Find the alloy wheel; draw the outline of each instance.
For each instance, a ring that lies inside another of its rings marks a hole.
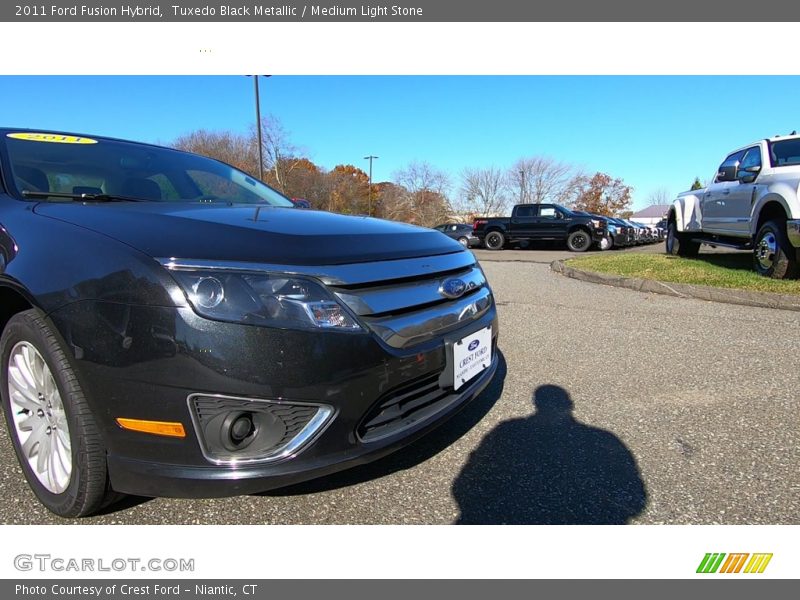
[[[8,388],[12,411],[11,418],[22,453],[39,482],[52,494],[64,493],[69,484],[72,472],[72,456],[70,432],[62,400],[51,371],[39,351],[29,342],[21,341],[12,348],[7,365]]]

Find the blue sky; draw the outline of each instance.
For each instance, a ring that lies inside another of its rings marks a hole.
[[[634,208],[643,208],[654,191],[664,187],[671,195],[688,188],[695,176],[708,179],[727,151],[756,139],[800,129],[800,77],[689,76],[278,76],[261,80],[262,111],[279,117],[295,145],[316,163],[328,168],[347,162],[367,169],[366,155],[375,154],[374,181],[389,180],[394,172],[413,160],[425,160],[452,175],[452,196],[457,196],[458,173],[466,166],[508,166],[522,156],[546,155],[578,165],[589,172],[604,171],[634,186]],[[252,79],[241,76],[132,76],[32,77],[0,76],[0,125],[63,130],[164,143],[196,128],[246,131],[254,120]]]

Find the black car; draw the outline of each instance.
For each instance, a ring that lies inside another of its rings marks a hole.
[[[247,494],[297,482],[379,458],[428,432],[484,389],[496,371],[497,314],[492,292],[475,257],[456,242],[429,229],[364,217],[295,209],[289,200],[250,176],[218,161],[166,148],[100,137],[0,128],[0,396],[10,437],[25,477],[43,505],[61,516],[92,515],[121,492],[145,496],[208,497]]]
[[[443,233],[449,237],[456,240],[465,247],[472,247],[480,245],[480,241],[473,233],[473,226],[468,224],[454,223],[444,223],[433,228]]]

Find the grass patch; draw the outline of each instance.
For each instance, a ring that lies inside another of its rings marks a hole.
[[[748,253],[734,254],[704,254],[695,259],[690,259],[670,256],[663,254],[619,253],[604,253],[606,254],[582,257],[568,260],[566,264],[577,269],[666,282],[692,284],[753,291],[800,295],[800,280],[775,280],[757,275],[752,269],[752,255]]]

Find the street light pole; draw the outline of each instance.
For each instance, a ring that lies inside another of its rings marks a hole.
[[[373,159],[377,159],[380,157],[372,155],[363,157],[365,160],[369,160],[369,179],[368,202],[368,215],[371,216],[371,206],[372,184],[372,173]]]
[[[525,193],[525,173],[524,169],[520,169],[521,182],[520,189],[520,204],[524,203],[525,199],[524,197]]]
[[[259,177],[262,183],[264,179],[263,164],[262,128],[260,106],[259,84],[258,75],[254,75],[255,102],[256,112],[256,124],[258,149],[259,171]]]

